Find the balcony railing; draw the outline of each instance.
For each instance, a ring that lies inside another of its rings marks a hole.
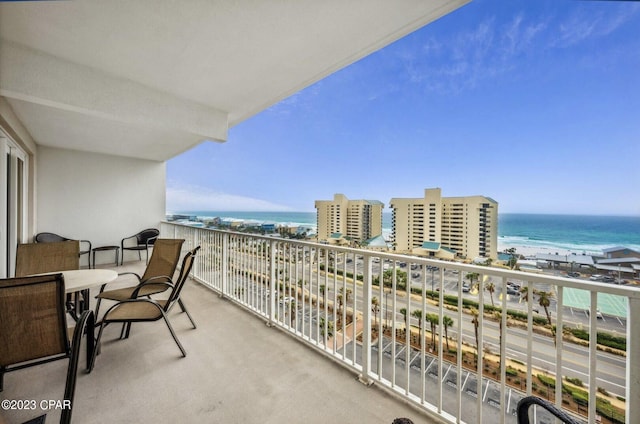
[[[163,223],[162,237],[185,238],[187,247],[200,245],[202,249],[192,273],[195,279],[213,290],[356,373],[363,383],[378,385],[407,399],[430,415],[446,422],[516,422],[515,409],[519,399],[531,394],[546,398],[584,422],[640,422],[640,332],[640,290],[633,287],[604,284],[540,273],[531,273],[342,247]]]

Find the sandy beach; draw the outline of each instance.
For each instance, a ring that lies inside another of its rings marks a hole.
[[[515,248],[517,253],[522,255],[526,257],[533,257],[539,254],[544,254],[564,256],[573,254],[580,255],[584,253],[587,255],[601,255],[603,252],[580,251],[561,249],[563,248],[550,248],[538,246],[527,246],[509,245],[498,243],[498,252],[502,252],[506,249],[511,248]]]

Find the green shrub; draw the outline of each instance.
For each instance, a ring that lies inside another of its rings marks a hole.
[[[589,403],[588,398],[588,394],[585,392],[580,390],[576,390],[571,393],[572,399],[579,405],[587,407]]]
[[[506,375],[514,377],[518,375],[518,370],[509,366],[506,369]]]
[[[597,332],[597,342],[605,346],[626,351],[626,337],[615,336],[611,334],[602,332]]]
[[[542,374],[537,374],[537,377],[542,384],[548,387],[555,387],[555,379]]]
[[[574,378],[566,377],[566,381],[574,385],[579,387],[583,387],[584,386],[582,380],[578,378]]]
[[[534,316],[533,319],[534,324],[540,325],[544,326],[548,324],[548,321],[546,317],[540,316]]]
[[[596,398],[596,411],[597,413],[610,419],[612,423],[621,424],[625,423],[625,412],[613,406],[608,400],[601,398]]]

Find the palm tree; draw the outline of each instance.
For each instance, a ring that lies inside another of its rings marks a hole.
[[[407,310],[406,308],[401,308],[399,312],[403,315],[405,324],[405,331],[409,331],[408,321]]]
[[[511,247],[513,248],[504,249],[504,253],[510,255],[510,257],[507,263],[510,268],[510,269],[514,269],[517,264],[518,256],[516,252],[516,248]]]
[[[528,286],[524,286],[520,288],[521,298],[524,302],[528,302],[529,299],[528,298],[529,295],[528,290]]]
[[[372,311],[374,315],[374,326],[378,327],[377,326],[377,318],[378,314],[380,311],[380,307],[379,302],[377,297],[373,297],[371,301],[372,307]]]
[[[319,322],[320,330],[322,336],[327,335],[327,337],[332,337],[333,335],[333,321],[329,320],[325,320],[325,318],[321,317]],[[325,326],[326,328],[326,334],[325,331]]]
[[[421,348],[422,338],[422,325],[423,321],[422,316],[422,310],[418,309],[413,311],[411,315],[418,320],[419,332],[419,348]]]
[[[552,331],[552,335],[555,336],[555,331],[554,331],[553,327],[550,313],[548,308],[550,305],[550,300],[553,295],[551,292],[542,291],[538,291],[537,293],[539,297],[538,300],[539,305],[544,308],[547,319]],[[555,337],[554,338],[554,345],[555,343]]]
[[[478,280],[479,278],[479,274],[474,272],[475,273],[470,273],[466,274],[465,278],[470,280],[470,284],[472,290],[474,285],[474,280]]]
[[[499,327],[499,347],[501,353],[502,351],[502,337],[503,333],[502,320],[502,316],[501,312],[494,312],[494,317],[497,319]],[[501,367],[502,361],[502,356],[498,355],[500,359],[499,366],[500,367]]]
[[[479,345],[478,334],[479,318],[478,320],[479,315],[479,311],[472,307],[470,311],[472,315],[472,321],[471,321],[474,326],[475,333],[476,347],[476,357],[479,358]]]
[[[435,349],[435,341],[436,327],[439,323],[439,316],[436,314],[427,314],[426,316],[426,320],[430,323],[432,338],[432,348]]]
[[[450,350],[449,346],[448,337],[448,327],[455,325],[453,319],[446,315],[444,315],[443,318],[443,323],[445,335],[445,339],[447,350],[448,351]]]
[[[490,293],[490,297],[492,304],[492,306],[495,306],[494,301],[493,295],[495,291],[495,285],[493,282],[489,282],[486,286],[485,289]]]
[[[319,290],[321,294],[323,297],[323,306],[326,306],[326,289],[325,285],[320,285],[319,288]]]

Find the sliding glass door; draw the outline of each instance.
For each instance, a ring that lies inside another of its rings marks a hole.
[[[15,257],[16,244],[27,241],[27,191],[28,159],[26,154],[14,143],[0,132],[0,216],[0,278],[6,278],[14,275]]]

